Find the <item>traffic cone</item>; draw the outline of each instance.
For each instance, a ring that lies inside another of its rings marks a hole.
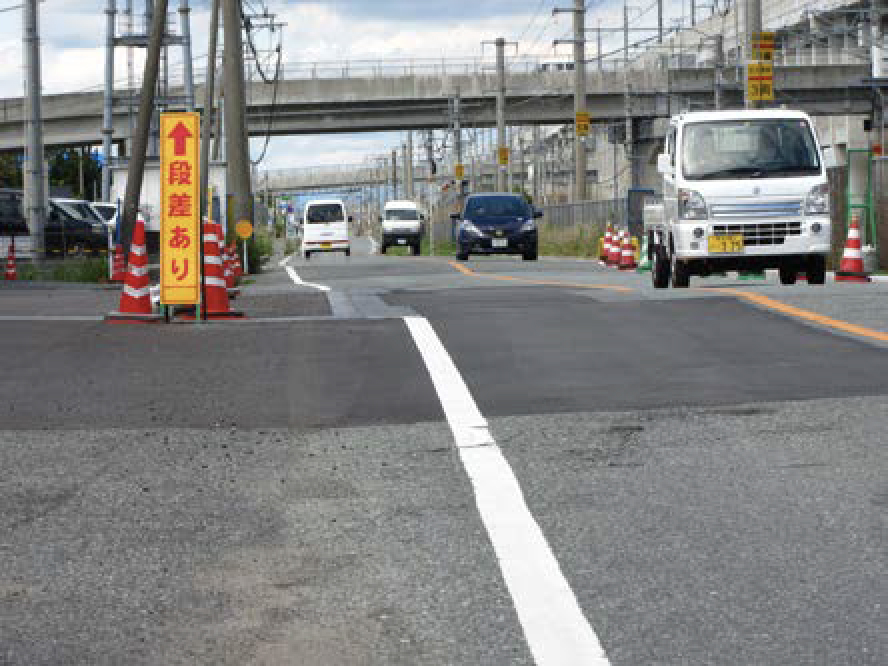
[[[113,263],[113,268],[111,278],[110,278],[112,282],[123,282],[125,279],[125,265],[122,247],[120,243],[115,244]]]
[[[237,246],[233,245],[231,249],[234,265],[233,263],[235,278],[239,278],[243,276],[244,272],[240,257],[240,254],[237,250]]]
[[[649,245],[648,236],[644,235],[642,243],[640,261],[636,269],[638,273],[650,272],[652,269],[652,263],[649,257]]]
[[[5,280],[9,281],[18,280],[15,255],[15,237],[11,235],[9,244],[5,272]]]
[[[215,223],[216,227],[217,237],[219,240],[221,250],[220,253],[223,258],[223,278],[226,284],[227,292],[229,299],[234,299],[240,294],[240,290],[236,286],[236,280],[233,267],[233,259],[231,255],[229,247],[221,244],[224,240],[222,228],[219,223]]]
[[[123,290],[120,301],[119,310],[108,314],[105,319],[112,321],[129,321],[152,322],[164,319],[163,315],[154,313],[150,296],[150,282],[147,263],[147,251],[145,239],[144,219],[137,218],[131,241],[127,268]]]
[[[601,261],[607,262],[608,257],[612,240],[612,228],[610,224],[608,224],[605,231],[603,243],[599,257]]]
[[[865,273],[861,249],[861,242],[859,224],[860,214],[858,210],[853,213],[840,265],[835,275],[835,280],[845,282],[869,282],[871,278]]]
[[[624,237],[620,262],[618,266],[619,270],[634,270],[637,268],[637,264],[635,256],[635,249],[633,245],[633,240],[628,234]]]
[[[220,224],[204,219],[202,235],[204,259],[203,287],[203,314],[206,319],[226,319],[241,318],[245,316],[243,312],[231,310],[229,306],[229,296],[224,274],[225,270],[223,254],[225,247],[222,243],[222,228]],[[188,308],[187,310],[178,312],[177,317],[187,320],[195,319],[195,308]]]
[[[617,231],[612,237],[611,243],[606,264],[610,266],[618,266],[620,262],[622,254],[622,241],[623,231]]]

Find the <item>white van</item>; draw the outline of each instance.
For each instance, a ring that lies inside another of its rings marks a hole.
[[[793,284],[800,272],[805,273],[809,284],[823,284],[831,240],[829,193],[825,164],[810,117],[799,111],[773,109],[682,113],[671,120],[664,151],[656,163],[663,179],[663,218],[647,225],[654,288],[688,287],[690,278],[727,270],[754,271],[776,268],[783,284]]]
[[[309,260],[313,252],[322,252],[343,251],[346,256],[350,256],[349,224],[353,219],[347,215],[344,203],[340,200],[313,200],[306,203],[303,216],[302,252],[305,259]]]
[[[413,255],[420,255],[423,229],[422,223],[425,217],[419,210],[415,202],[406,200],[399,200],[386,202],[383,215],[380,219],[382,230],[382,239],[380,247],[380,253],[385,254],[388,247],[395,246],[410,246]]]

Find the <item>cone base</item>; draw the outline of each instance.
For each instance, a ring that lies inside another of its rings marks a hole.
[[[627,265],[625,266],[623,265],[618,266],[619,270],[625,271],[636,270],[637,266],[635,265]]]
[[[844,273],[837,272],[835,276],[835,281],[840,282],[846,282],[867,283],[871,281],[869,276],[865,274],[844,272]]]
[[[244,319],[248,318],[243,312],[237,311],[228,311],[224,312],[211,312],[205,313],[206,320]],[[178,314],[176,316],[177,319],[192,321],[195,320],[196,316],[194,312]]]

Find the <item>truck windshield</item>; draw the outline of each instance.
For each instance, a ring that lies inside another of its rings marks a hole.
[[[418,220],[418,211],[415,209],[387,209],[385,212],[386,219],[391,220]]]
[[[719,121],[692,123],[685,126],[683,133],[682,166],[684,177],[689,180],[708,180],[812,176],[820,173],[821,165],[815,141],[807,121],[793,118]]]
[[[343,210],[341,204],[332,203],[330,204],[320,204],[309,206],[306,213],[306,222],[311,224],[318,223],[322,224],[325,223],[340,222],[344,221]]]

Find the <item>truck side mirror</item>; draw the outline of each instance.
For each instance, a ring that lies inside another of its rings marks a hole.
[[[533,214],[533,218],[538,219],[543,217],[543,212],[539,210],[534,210]]]
[[[667,175],[672,175],[674,172],[670,155],[664,153],[658,154],[657,163],[657,170],[660,174]]]

